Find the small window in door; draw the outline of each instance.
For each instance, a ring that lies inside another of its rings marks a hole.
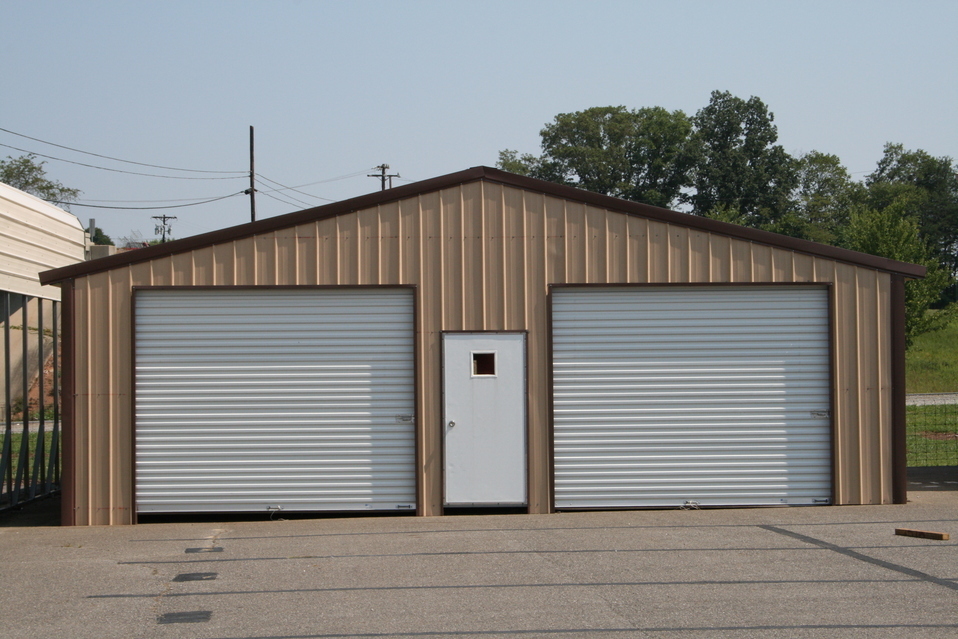
[[[472,352],[472,376],[496,376],[496,356],[495,352]]]

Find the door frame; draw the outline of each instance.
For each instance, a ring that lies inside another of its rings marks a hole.
[[[129,358],[131,373],[127,386],[130,398],[130,421],[131,435],[128,449],[131,461],[128,479],[132,496],[132,524],[139,523],[139,514],[137,506],[136,438],[136,367],[137,293],[152,291],[196,291],[200,292],[281,290],[296,291],[314,291],[367,290],[388,289],[410,291],[412,296],[413,393],[414,491],[416,516],[423,516],[426,502],[421,493],[424,482],[422,469],[423,462],[422,443],[425,430],[422,419],[422,396],[420,380],[421,365],[419,353],[422,339],[418,330],[420,315],[420,291],[418,284],[311,284],[297,285],[287,284],[271,285],[220,285],[135,285],[130,288],[130,332],[131,340]],[[73,288],[63,288],[72,296]],[[330,510],[325,512],[351,512]],[[142,513],[147,517],[154,513]]]
[[[523,335],[523,374],[524,378],[523,401],[524,416],[523,423],[525,438],[526,475],[525,498],[526,503],[523,507],[528,511],[531,480],[531,460],[529,418],[529,330],[444,330],[439,333],[440,348],[439,353],[439,371],[440,393],[439,420],[440,444],[439,457],[441,470],[440,477],[441,509],[445,511],[446,466],[445,403],[446,392],[445,377],[445,335]],[[494,508],[497,506],[474,506],[478,508]],[[455,505],[447,508],[461,508]]]

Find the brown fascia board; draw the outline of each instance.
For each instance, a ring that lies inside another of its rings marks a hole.
[[[911,278],[923,278],[926,274],[926,267],[774,233],[644,204],[611,197],[563,185],[546,182],[485,167],[486,172],[485,179],[514,186],[627,214],[775,247],[901,275]]]
[[[584,203],[600,208],[762,244],[914,278],[923,278],[927,272],[925,267],[804,240],[621,199],[515,174],[484,166],[480,166],[438,177],[321,206],[172,241],[166,243],[54,269],[40,273],[40,283],[46,285],[119,267],[151,260],[339,215],[480,180],[490,181],[563,199]]]
[[[415,196],[482,179],[484,166],[462,171],[361,196],[313,208],[230,227],[156,245],[54,269],[39,273],[41,283],[53,284],[72,278],[109,270],[118,267],[139,263],[248,237],[340,215]]]

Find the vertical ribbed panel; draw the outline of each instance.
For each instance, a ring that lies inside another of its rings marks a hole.
[[[76,328],[73,367],[75,429],[67,438],[76,451],[64,476],[76,478],[68,508],[79,525],[133,523],[133,414],[130,410],[132,287],[183,285],[203,286],[408,285],[417,286],[419,391],[419,509],[424,516],[442,513],[441,412],[439,337],[441,330],[528,330],[529,394],[529,512],[545,513],[552,505],[550,470],[552,466],[547,294],[549,284],[743,283],[828,283],[833,315],[834,449],[835,502],[845,504],[891,502],[889,456],[892,396],[889,274],[777,247],[770,250],[757,243],[604,209],[545,194],[481,180],[360,210],[317,219],[250,237],[223,238],[212,245],[79,277],[74,282],[71,320]]]
[[[143,290],[136,293],[136,498],[138,512],[264,511],[269,507],[296,510],[398,509],[415,507],[415,460],[413,291],[406,289]]]
[[[557,508],[666,507],[695,502],[704,506],[765,505],[829,503],[831,494],[831,463],[828,299],[825,287],[721,287],[561,288],[553,291],[555,499]]]

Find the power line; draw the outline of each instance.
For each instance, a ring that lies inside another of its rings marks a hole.
[[[324,183],[327,183],[360,176],[370,170],[373,170],[379,167],[371,167],[363,170],[339,176],[305,184],[294,187],[289,187],[287,188],[297,189]]]
[[[132,161],[82,150],[29,136],[0,127],[0,131],[51,146],[96,157],[135,165],[168,170],[201,173],[242,173],[244,174],[224,177],[198,177],[163,175],[118,169],[81,162],[41,153],[6,144],[0,143],[0,147],[6,148],[47,159],[95,169],[125,174],[168,179],[205,180],[244,179],[249,176],[265,186],[264,180],[279,187],[275,189],[256,190],[281,203],[295,207],[302,206],[310,208],[313,204],[285,194],[286,199],[270,195],[282,192],[293,191],[306,197],[328,202],[337,201],[298,190],[305,187],[357,177],[367,172],[367,169],[292,187],[285,185],[265,176],[236,171],[220,171],[188,169]],[[241,194],[249,194],[254,189],[251,185],[251,189],[238,193],[196,201],[192,198],[161,200],[88,200],[83,203],[76,202],[50,201],[60,205],[119,210],[155,210],[190,207],[214,202]],[[138,202],[149,203],[188,202],[184,204],[156,206],[112,206],[94,202]],[[388,176],[391,186],[392,178],[399,175],[384,175],[383,180]]]
[[[204,197],[183,198],[175,199],[160,199],[138,200],[110,200],[90,199],[88,198],[84,200],[87,203],[157,203],[155,204],[173,202],[197,202],[201,200],[206,200],[216,196],[206,196]]]
[[[270,192],[258,191],[259,193],[284,204],[296,208],[300,207],[300,204],[294,203],[280,198]]]
[[[239,195],[244,195],[244,192],[238,192],[224,196],[193,203],[177,205],[145,207],[133,207],[109,206],[50,200],[47,200],[54,204],[92,208],[119,210],[155,210],[181,208],[205,204],[218,201]]]
[[[188,169],[151,164],[127,160],[85,151],[70,147],[50,142],[8,130],[0,127],[0,131],[45,144],[56,147],[92,156],[125,163],[154,168],[187,172],[204,173],[217,173],[221,174],[232,173],[245,173],[241,171],[220,171],[206,170]]]
[[[283,187],[282,189],[277,189],[257,190],[261,193],[272,193],[283,192],[284,196],[305,206],[312,206],[312,204],[302,201],[285,192],[286,191],[293,191],[297,193],[301,193],[300,191],[283,185],[260,174],[257,176],[257,180],[263,185],[263,179]],[[326,199],[324,198],[319,198],[315,196],[311,196],[308,194],[303,194],[309,197],[314,197],[317,199]]]
[[[283,188],[275,189],[274,192],[280,190],[291,190],[299,193],[305,196],[334,203],[336,200],[319,196],[299,190],[305,187],[342,180],[362,175],[371,169],[364,170],[331,178],[292,187],[287,186],[260,174],[257,176]]]
[[[264,175],[259,174],[257,179],[265,180],[281,188],[277,189],[270,189],[273,191],[293,191],[305,196],[317,199],[327,199],[298,190],[297,187],[289,187]]]
[[[220,180],[245,179],[246,176],[213,177],[170,176],[128,171],[83,163],[56,157],[31,151],[5,144],[0,143],[0,146],[18,151],[24,153],[49,159],[73,164],[90,168],[126,174],[169,179],[190,180]]]

